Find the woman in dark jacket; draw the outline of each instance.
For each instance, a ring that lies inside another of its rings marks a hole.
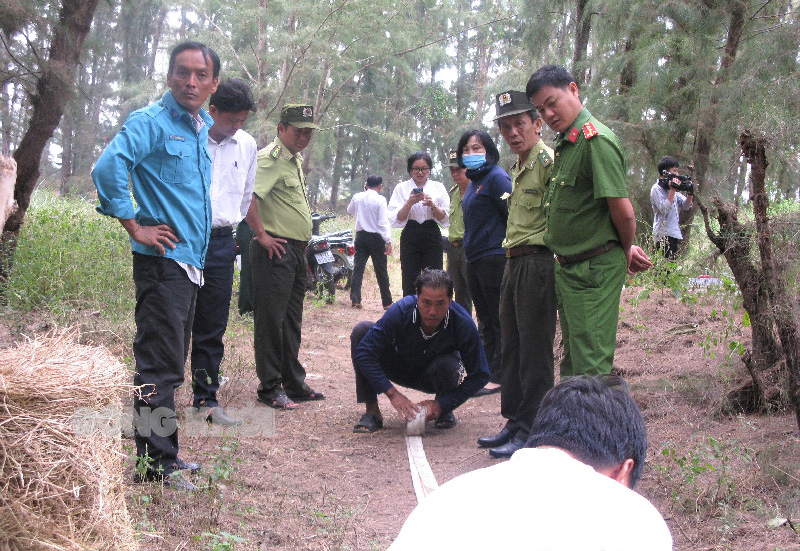
[[[466,168],[466,175],[471,181],[462,199],[463,216],[465,229],[463,242],[464,252],[467,262],[467,280],[477,315],[482,325],[483,342],[490,369],[490,382],[477,396],[493,393],[499,391],[501,378],[501,341],[499,311],[502,280],[506,258],[502,243],[505,237],[508,214],[507,197],[511,194],[512,186],[510,176],[497,165],[500,153],[490,135],[485,130],[469,130],[462,135],[457,148],[459,165]]]

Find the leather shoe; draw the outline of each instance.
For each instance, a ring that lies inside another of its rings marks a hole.
[[[478,438],[477,443],[482,447],[494,448],[506,444],[514,437],[515,433],[506,427],[504,427],[501,431],[496,434],[491,436]]]
[[[207,417],[207,421],[212,424],[227,427],[237,426],[242,424],[242,421],[234,418],[225,413],[224,409],[218,406],[210,409]]]
[[[179,458],[177,458],[175,464],[175,470],[188,470],[192,472],[196,472],[200,470],[201,466],[199,463],[192,463],[186,462]]]
[[[505,445],[493,448],[489,450],[490,456],[494,458],[509,458],[518,450],[524,447],[525,441],[515,436],[508,442]]]

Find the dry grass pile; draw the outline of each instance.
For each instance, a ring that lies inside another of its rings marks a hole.
[[[136,549],[134,535],[126,507],[122,477],[122,451],[119,430],[107,430],[107,423],[88,434],[92,421],[78,423],[81,407],[99,412],[119,409],[122,393],[127,391],[129,376],[124,366],[105,350],[76,344],[68,333],[57,337],[0,350],[0,550],[65,549]]]

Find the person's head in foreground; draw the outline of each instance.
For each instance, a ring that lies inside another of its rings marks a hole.
[[[526,447],[531,448],[546,446],[560,448],[576,459],[592,467],[599,472],[633,489],[641,475],[647,446],[646,428],[641,412],[629,392],[627,383],[619,376],[600,376],[596,377],[580,376],[565,381],[551,389],[545,396],[532,426]]]

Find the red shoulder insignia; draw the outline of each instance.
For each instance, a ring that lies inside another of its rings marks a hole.
[[[578,129],[574,127],[573,126],[567,136],[568,141],[569,141],[574,144],[576,141],[578,137],[579,133]]]
[[[583,129],[584,135],[586,139],[589,139],[597,135],[598,133],[597,131],[591,122],[587,122],[583,127]]]

